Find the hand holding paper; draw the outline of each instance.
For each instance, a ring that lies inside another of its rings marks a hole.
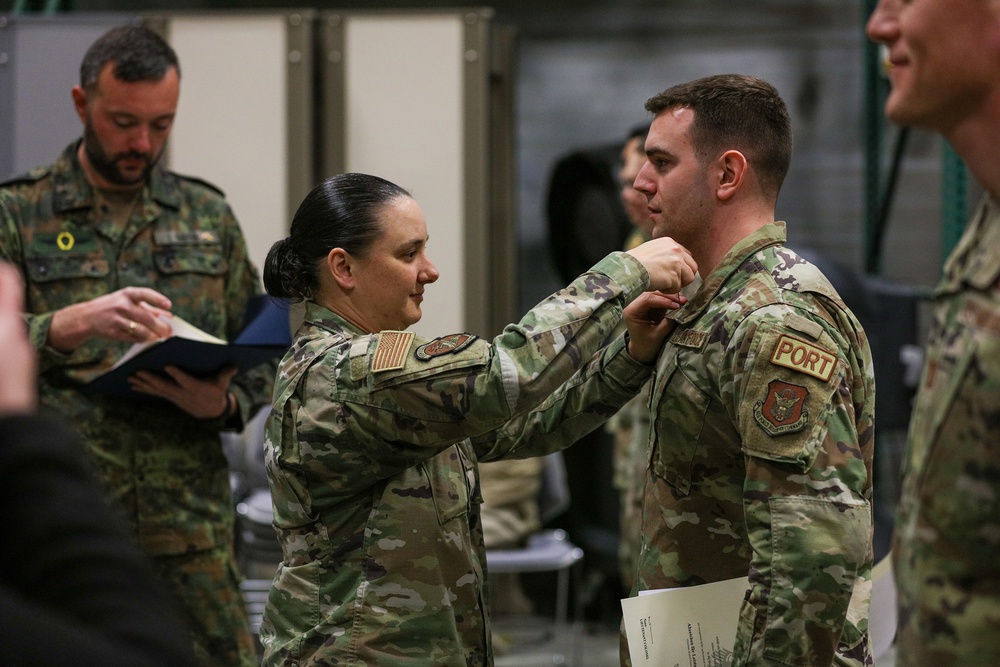
[[[732,660],[741,603],[748,588],[746,577],[690,587],[641,591],[638,597],[622,599],[623,621],[633,667],[729,667]],[[891,555],[885,557],[873,568],[871,585],[871,612],[869,616],[869,634],[874,657],[879,658],[891,648],[896,630],[895,588],[892,580]]]

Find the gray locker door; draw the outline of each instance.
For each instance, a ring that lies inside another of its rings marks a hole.
[[[74,14],[70,16],[0,16],[0,180],[19,174],[35,166],[52,163],[65,146],[82,135],[82,125],[75,112],[70,91],[79,81],[80,62],[87,48],[102,34],[110,28],[137,19],[131,14]]]

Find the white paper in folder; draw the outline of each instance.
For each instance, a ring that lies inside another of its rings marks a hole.
[[[746,577],[690,587],[641,591],[638,597],[622,599],[623,619],[633,667],[729,667],[736,635],[740,606],[749,586]],[[873,652],[876,658],[888,651],[892,644],[896,629],[895,598],[890,562],[888,556],[873,568],[870,622],[870,637]]]

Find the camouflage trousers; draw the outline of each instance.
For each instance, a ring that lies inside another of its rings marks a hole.
[[[231,549],[223,545],[214,549],[176,555],[152,557],[153,565],[168,587],[178,599],[191,632],[196,655],[204,667],[255,667],[260,664],[255,643],[250,633],[248,617],[239,586],[240,576],[236,569]]]

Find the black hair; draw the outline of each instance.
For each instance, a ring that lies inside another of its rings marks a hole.
[[[626,143],[631,140],[638,138],[644,141],[648,134],[650,123],[637,124],[630,129],[626,137]],[[644,149],[639,149],[643,152],[644,154]]]
[[[128,24],[112,28],[91,45],[81,62],[80,71],[80,86],[88,92],[96,87],[100,73],[107,63],[114,63],[113,72],[115,78],[127,82],[145,81],[149,80],[158,81],[164,77],[170,68],[174,68],[180,77],[179,63],[175,52],[159,35],[145,27]]]
[[[263,280],[266,291],[272,296],[299,301],[313,298],[319,285],[319,270],[333,248],[340,248],[357,257],[365,257],[372,244],[383,232],[379,214],[384,206],[399,198],[411,196],[409,192],[388,180],[375,176],[357,173],[346,173],[329,178],[316,187],[305,197],[293,217],[289,236],[275,243],[269,251],[264,263]]]
[[[708,159],[725,150],[734,149],[742,152],[757,173],[763,192],[776,200],[781,186],[790,166],[792,147],[791,122],[784,102],[775,88],[764,79],[738,74],[721,74],[702,78],[672,87],[649,99],[645,109],[655,114],[677,108],[690,108],[694,113],[691,129],[691,138],[702,159]]]

